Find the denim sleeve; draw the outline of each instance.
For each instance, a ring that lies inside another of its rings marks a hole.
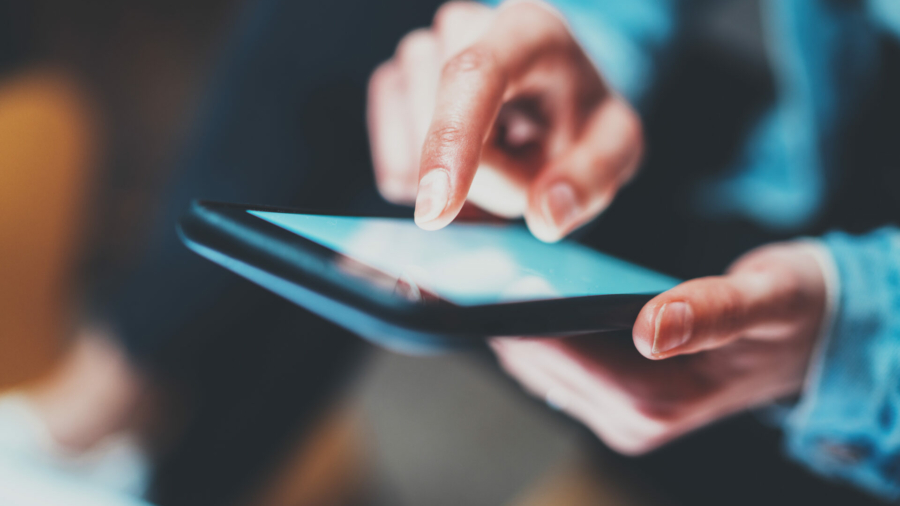
[[[820,474],[847,482],[889,499],[900,499],[900,358],[900,229],[885,228],[864,236],[855,237],[838,232],[824,237],[824,243],[831,253],[838,280],[831,331],[823,335],[812,361],[806,387],[799,403],[785,420],[786,445],[789,454]]]
[[[690,0],[638,0],[616,1],[576,0],[548,0],[548,4],[553,6],[567,22],[574,36],[613,89],[624,96],[631,104],[640,105],[641,100],[650,88],[662,54],[673,38],[682,15],[682,5],[694,3]],[[489,5],[499,5],[503,0],[484,0]]]

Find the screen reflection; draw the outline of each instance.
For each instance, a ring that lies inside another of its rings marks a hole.
[[[428,291],[458,305],[476,305],[566,297],[613,294],[653,293],[663,291],[678,283],[675,279],[595,251],[571,241],[549,244],[537,240],[522,225],[456,223],[438,231],[422,231],[410,219],[310,215],[256,211],[247,211],[252,214],[383,272],[418,290]]]

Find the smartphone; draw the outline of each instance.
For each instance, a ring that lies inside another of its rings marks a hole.
[[[521,223],[454,223],[439,231],[421,231],[411,219],[316,214],[308,211],[196,201],[179,222],[179,234],[187,246],[200,255],[377,344],[412,354],[471,346],[491,336],[553,336],[630,329],[643,305],[654,296],[676,285],[678,280],[566,240],[553,244],[541,243]]]

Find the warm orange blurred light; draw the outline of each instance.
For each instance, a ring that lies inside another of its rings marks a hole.
[[[70,326],[71,284],[82,229],[87,190],[96,155],[96,131],[86,99],[77,85],[57,71],[41,70],[0,81],[0,389],[32,378],[46,370],[60,350],[63,336]]]

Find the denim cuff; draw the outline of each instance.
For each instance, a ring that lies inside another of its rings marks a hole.
[[[882,229],[865,236],[855,237],[840,233],[829,234],[822,240],[833,261],[836,280],[832,283],[833,319],[828,332],[821,336],[809,368],[809,376],[799,403],[784,420],[787,453],[819,474],[849,482],[885,498],[900,499],[900,425],[897,420],[900,403],[900,233],[895,229]],[[822,269],[828,279],[828,265]]]

